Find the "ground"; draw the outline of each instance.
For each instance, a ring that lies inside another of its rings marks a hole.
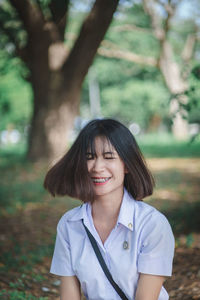
[[[41,202],[30,202],[25,205],[19,205],[15,211],[8,211],[3,209],[0,220],[0,249],[1,253],[0,270],[0,299],[40,299],[59,300],[59,281],[57,277],[49,274],[49,269],[55,236],[56,225],[60,217],[65,211],[73,206],[79,205],[79,202],[66,199],[53,199],[45,193]],[[150,204],[155,206],[165,213],[172,225],[176,238],[176,246],[173,272],[173,276],[165,282],[165,286],[170,295],[170,299],[179,299],[183,300],[196,299],[200,299],[200,238],[199,197],[200,187],[199,183],[200,175],[200,159],[166,159],[150,159],[148,163],[155,176],[157,183],[156,191],[153,196],[146,200]],[[38,169],[36,165],[35,171],[28,169],[21,170],[19,175],[16,180],[26,179],[27,185],[38,175]],[[12,176],[8,184],[13,181]]]

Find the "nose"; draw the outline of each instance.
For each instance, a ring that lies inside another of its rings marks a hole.
[[[98,172],[99,172],[103,170],[104,170],[105,164],[104,165],[104,160],[100,157],[98,157],[93,160],[92,171],[97,173]]]

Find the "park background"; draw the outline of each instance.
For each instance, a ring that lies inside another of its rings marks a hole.
[[[169,0],[133,1],[99,0],[95,1],[83,0],[78,1],[30,0],[0,0],[0,7],[0,150],[0,256],[0,299],[59,299],[59,280],[48,273],[56,234],[56,225],[61,215],[67,210],[81,203],[77,200],[65,198],[53,198],[43,189],[43,179],[50,165],[69,147],[82,127],[92,118],[111,117],[123,122],[134,134],[144,154],[156,180],[156,188],[153,196],[143,200],[157,208],[167,216],[175,234],[176,244],[173,275],[165,284],[171,299],[200,299],[200,193],[200,103],[199,99],[200,89],[200,0],[187,1]]]

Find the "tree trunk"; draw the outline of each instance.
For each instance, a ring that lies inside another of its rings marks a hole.
[[[46,94],[46,99],[41,99],[41,95],[37,95],[38,87],[36,89],[34,99],[35,101],[33,117],[30,130],[29,141],[28,157],[31,161],[44,160],[50,161],[56,159],[57,159],[65,153],[68,147],[69,137],[70,132],[73,126],[74,120],[79,113],[80,87],[73,82],[73,87],[67,86],[65,82],[70,81],[67,77],[63,82],[61,71],[60,71],[55,74],[50,74],[51,79],[50,84],[45,91],[43,86],[43,94]],[[40,77],[38,77],[38,81],[40,82]]]
[[[34,108],[29,135],[28,153],[27,154],[28,158],[32,161],[44,160],[51,161],[58,158],[66,152],[68,145],[68,141],[70,130],[72,129],[74,118],[79,112],[79,103],[81,87],[80,84],[80,76],[73,77],[70,72],[63,74],[62,66],[67,56],[67,52],[62,42],[50,43],[46,35],[39,37],[37,49],[31,39],[29,43],[29,51],[31,59],[30,58],[29,66],[31,73],[31,81],[33,89],[33,94]],[[43,43],[38,44],[41,39],[43,39]]]
[[[79,114],[79,92],[80,91],[66,95],[66,98],[70,98],[74,101],[65,102],[61,104],[57,103],[51,107],[47,106],[42,108],[38,111],[34,113],[30,132],[29,141],[28,158],[32,161],[37,161],[38,159],[51,161],[52,160],[57,159],[65,153],[68,148],[69,136],[71,129],[72,129],[75,117]]]
[[[175,95],[179,95],[183,93],[187,89],[187,85],[184,81],[181,76],[180,68],[173,58],[173,52],[170,44],[166,39],[161,43],[161,48],[162,54],[161,52],[159,63],[159,67],[163,75],[166,84],[170,92]],[[180,140],[184,140],[188,138],[188,123],[186,119],[184,119],[184,113],[181,108],[179,101],[181,100],[179,96],[172,98],[170,105],[170,113],[173,119],[172,130],[174,137]],[[182,98],[185,103],[186,99],[182,96]]]
[[[165,4],[158,1],[152,0],[143,0],[144,8],[151,18],[154,35],[160,43],[160,54],[158,66],[164,78],[166,84],[171,94],[178,95],[173,98],[170,104],[170,113],[173,119],[173,123],[172,130],[174,136],[178,139],[188,139],[188,123],[185,117],[186,113],[181,107],[181,101],[185,104],[187,100],[186,96],[183,98],[183,94],[187,88],[187,84],[182,75],[180,67],[175,61],[174,55],[172,47],[167,38],[168,33],[170,29],[170,25],[171,19],[174,16],[178,1],[168,1]],[[185,61],[189,61],[191,59],[194,49],[195,39],[192,35],[186,43],[185,51],[183,56]],[[163,14],[158,14],[156,6],[160,4],[160,8],[163,8]],[[160,17],[163,15],[165,18]]]

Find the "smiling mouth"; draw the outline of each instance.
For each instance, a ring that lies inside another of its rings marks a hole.
[[[96,178],[98,177],[92,177],[92,179],[93,183],[98,184],[103,184],[109,181],[111,177],[105,177],[101,178],[103,177],[99,178],[100,177]]]

